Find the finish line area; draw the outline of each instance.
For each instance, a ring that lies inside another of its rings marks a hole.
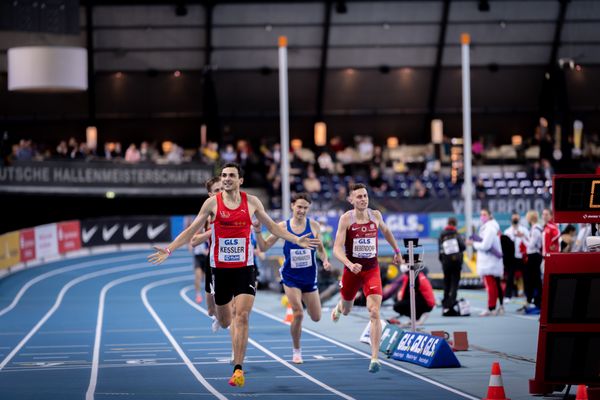
[[[211,320],[206,314],[204,303],[197,305],[194,301],[192,258],[187,251],[178,251],[161,267],[152,267],[146,261],[150,249],[114,252],[61,260],[16,272],[0,279],[0,399],[116,399],[123,398],[146,399],[235,398],[239,397],[288,399],[311,398],[377,399],[396,398],[423,399],[477,399],[485,396],[492,362],[500,360],[507,396],[513,399],[528,399],[527,382],[534,374],[538,317],[515,314],[519,304],[507,304],[506,315],[495,318],[442,318],[439,307],[433,310],[423,330],[468,331],[471,350],[456,354],[463,368],[428,369],[382,357],[382,370],[376,374],[368,374],[369,347],[358,340],[368,321],[367,309],[358,308],[335,325],[328,316],[337,296],[323,304],[323,318],[317,323],[304,318],[302,339],[303,365],[291,364],[292,350],[289,326],[283,322],[285,312],[280,303],[280,294],[270,291],[259,291],[250,317],[249,340],[245,363],[246,385],[242,388],[232,388],[226,383],[232,371],[230,335],[227,330],[211,331]],[[484,290],[462,290],[460,296],[468,298],[474,308],[486,306]],[[382,318],[394,318],[397,314],[384,302]]]

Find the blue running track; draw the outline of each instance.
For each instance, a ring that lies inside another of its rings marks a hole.
[[[231,347],[228,330],[211,333],[211,321],[205,309],[193,302],[191,257],[184,251],[177,252],[163,266],[155,267],[146,262],[147,251],[123,251],[73,259],[68,259],[21,271],[0,279],[0,400],[23,399],[229,399],[244,397],[282,400],[307,398],[320,399],[477,399],[472,396],[406,370],[395,360],[386,361],[378,374],[367,373],[368,357],[364,347],[352,347],[335,340],[335,334],[326,336],[306,330],[302,337],[304,365],[291,364],[291,340],[288,327],[278,317],[256,308],[250,318],[250,339],[245,362],[246,384],[244,388],[232,388],[227,383],[232,371],[230,363]]]

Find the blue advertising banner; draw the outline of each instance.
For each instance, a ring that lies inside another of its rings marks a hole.
[[[412,237],[417,237],[422,238],[429,237],[429,217],[427,214],[413,213],[383,213],[383,217],[384,221],[397,239]],[[337,228],[340,216],[335,213],[330,213],[323,215],[319,215],[314,212],[313,216],[319,223],[331,227],[333,233],[337,232]],[[380,238],[384,237],[380,232]]]
[[[446,341],[442,338],[422,333],[410,332],[405,332],[402,336],[392,355],[393,359],[410,362],[428,368],[439,368],[460,367],[460,363]]]

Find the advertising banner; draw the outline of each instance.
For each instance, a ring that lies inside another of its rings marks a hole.
[[[122,164],[98,161],[88,162],[78,162],[46,161],[42,163],[21,161],[9,166],[0,166],[0,192],[17,192],[25,188],[29,191],[40,193],[71,193],[80,194],[84,192],[100,192],[117,189],[121,192],[135,194],[160,192],[172,195],[189,193],[194,194],[205,194],[204,182],[214,176],[211,167],[194,163],[178,165],[134,164]]]
[[[57,224],[58,247],[60,254],[80,249],[81,248],[80,231],[80,221],[65,221]]]
[[[35,234],[35,248],[36,258],[49,257],[55,256],[59,254],[58,251],[57,224],[48,224],[44,225],[38,226],[34,228]]]
[[[19,241],[19,232],[15,231],[0,235],[0,269],[9,267],[16,264],[20,262]]]
[[[81,221],[81,243],[83,247],[121,244],[134,243],[171,242],[171,230],[169,217],[128,217],[126,218],[113,218],[85,220]]]
[[[19,230],[20,262],[24,262],[36,259],[35,233],[33,228],[28,229]]]
[[[409,332],[405,332],[399,341],[392,355],[393,359],[410,362],[428,368],[437,368],[460,367],[460,363],[444,338],[433,336],[423,333]]]

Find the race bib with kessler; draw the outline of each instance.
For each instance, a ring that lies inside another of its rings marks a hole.
[[[245,238],[219,238],[218,259],[221,262],[242,262],[245,260],[246,240]]]
[[[290,264],[291,268],[306,268],[312,266],[312,261],[311,250],[307,249],[290,249]]]
[[[353,241],[352,256],[355,258],[373,258],[377,256],[377,251],[376,238],[374,237],[372,238],[354,238]]]

